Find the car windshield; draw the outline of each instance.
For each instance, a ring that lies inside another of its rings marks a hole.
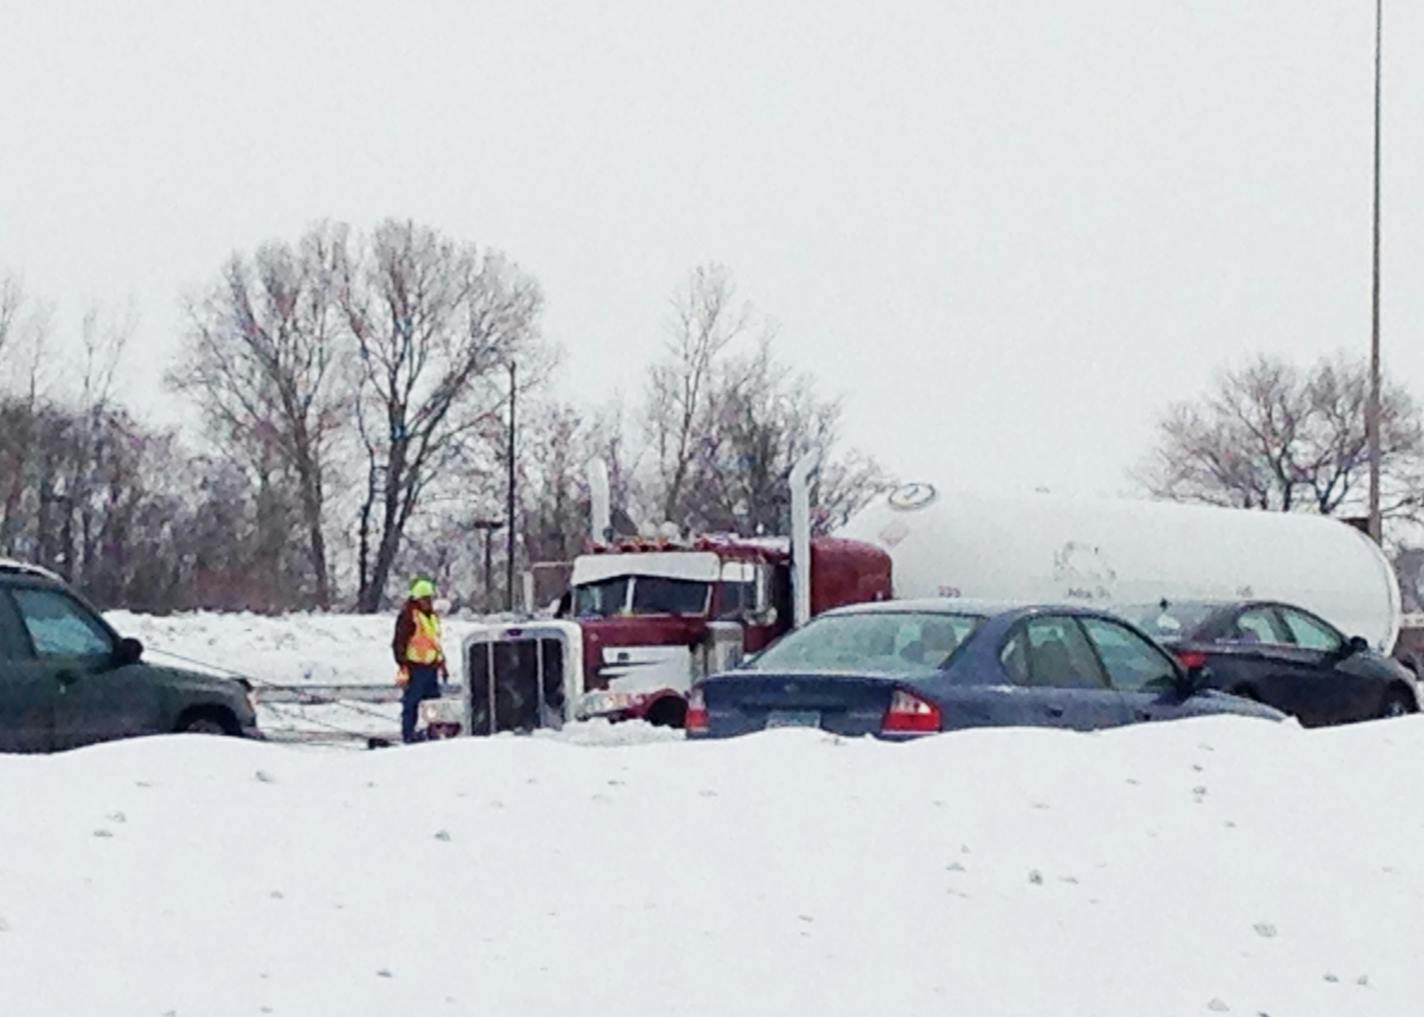
[[[699,581],[647,576],[620,576],[580,585],[574,588],[573,615],[607,617],[622,614],[646,615],[665,614],[700,615],[706,613],[711,583]]]
[[[824,616],[789,634],[762,652],[747,667],[752,670],[773,671],[867,671],[880,674],[907,675],[939,668],[985,619],[981,616],[943,613],[878,611]]]
[[[1119,608],[1115,612],[1158,640],[1190,638],[1220,606],[1198,602],[1159,602],[1151,605],[1133,605]]]

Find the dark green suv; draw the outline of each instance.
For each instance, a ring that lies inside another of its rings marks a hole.
[[[44,752],[134,736],[181,732],[259,736],[250,687],[245,682],[149,664],[142,661],[143,647],[137,640],[120,638],[97,611],[50,571],[19,563],[0,560],[0,752]]]

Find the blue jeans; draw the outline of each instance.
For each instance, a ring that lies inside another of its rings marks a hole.
[[[439,675],[436,666],[408,665],[410,680],[403,690],[402,701],[402,741],[408,744],[418,740],[416,729],[419,703],[425,700],[440,698]]]

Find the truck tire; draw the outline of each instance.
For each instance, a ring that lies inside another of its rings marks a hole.
[[[646,721],[655,726],[679,729],[683,728],[685,723],[686,707],[685,700],[670,696],[659,700],[645,714]]]

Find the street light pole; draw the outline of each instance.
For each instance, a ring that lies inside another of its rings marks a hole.
[[[1369,535],[1378,543],[1382,542],[1380,461],[1381,455],[1380,417],[1381,409],[1380,289],[1381,123],[1382,11],[1383,0],[1376,0],[1376,35],[1374,111],[1373,230],[1372,271],[1372,316],[1370,382],[1366,424],[1369,455]]]
[[[512,612],[515,603],[514,580],[515,576],[516,490],[515,458],[516,454],[516,403],[517,391],[515,362],[511,361],[509,365],[510,386],[509,391],[510,408],[507,453],[507,525],[506,610]]]

